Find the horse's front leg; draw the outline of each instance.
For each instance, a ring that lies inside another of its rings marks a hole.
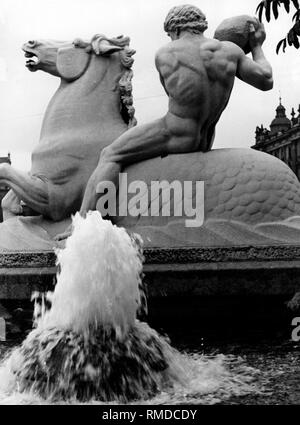
[[[3,221],[7,220],[8,219],[17,215],[21,215],[23,211],[23,210],[20,199],[18,197],[13,191],[12,189],[8,191],[8,192],[4,197],[1,202],[1,204],[3,215]]]
[[[6,210],[6,218],[15,215],[20,214],[20,209],[21,208],[20,201],[22,201],[36,212],[47,215],[48,211],[48,186],[46,182],[37,177],[29,175],[28,173],[16,170],[6,163],[2,163],[0,166],[0,184],[4,184],[10,187],[15,195],[10,194],[6,200],[4,197],[4,207]],[[18,203],[20,208],[16,208]]]

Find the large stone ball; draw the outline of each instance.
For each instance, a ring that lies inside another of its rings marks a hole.
[[[233,17],[224,20],[217,28],[213,37],[221,41],[230,41],[236,44],[244,50],[245,54],[250,53],[249,36],[250,24],[253,24],[256,30],[258,27],[258,20],[254,17],[247,15],[241,15]]]

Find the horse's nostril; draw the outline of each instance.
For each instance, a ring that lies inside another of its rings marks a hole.
[[[34,46],[36,44],[35,40],[29,40],[28,43],[29,44],[32,46]]]

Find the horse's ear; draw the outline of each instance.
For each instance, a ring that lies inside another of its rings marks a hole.
[[[57,60],[57,69],[61,77],[62,78],[67,80],[72,81],[77,79],[84,73],[88,66],[91,58],[91,55],[86,52],[85,49],[73,47],[66,47],[58,49]]]
[[[119,46],[118,46],[103,38],[99,37],[92,40],[92,47],[96,55],[109,55],[121,50],[123,50],[123,47]]]

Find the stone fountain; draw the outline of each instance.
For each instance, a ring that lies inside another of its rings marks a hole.
[[[142,155],[129,163],[124,162],[116,203],[127,213],[110,216],[114,223],[140,235],[144,241],[145,279],[149,299],[180,300],[180,308],[189,310],[190,316],[197,312],[197,296],[279,295],[288,299],[299,289],[300,245],[300,184],[296,176],[282,161],[267,154],[249,149],[212,149],[215,126],[229,99],[235,76],[262,90],[272,88],[272,74],[261,48],[265,34],[255,18],[240,16],[224,21],[217,30],[213,40],[206,39],[203,50],[219,51],[215,66],[206,69],[215,85],[205,84],[201,89],[196,85],[199,95],[212,102],[195,106],[206,112],[206,120],[197,123],[201,135],[194,140],[180,138],[174,129],[179,122],[172,122],[166,133],[170,138],[167,151]],[[78,39],[72,42],[32,41],[24,44],[23,49],[28,60],[26,65],[30,71],[42,70],[60,79],[60,86],[49,103],[43,122],[40,140],[32,154],[32,166],[29,173],[22,173],[7,164],[0,164],[0,180],[12,188],[2,203],[5,221],[0,225],[0,300],[28,299],[33,291],[44,291],[53,288],[56,269],[54,249],[65,245],[54,236],[67,230],[72,216],[81,209],[89,181],[104,168],[113,143],[131,134],[147,134],[156,124],[151,123],[141,131],[134,117],[132,89],[132,69],[134,51],[128,37],[109,38],[98,33],[89,41]],[[200,70],[192,67],[183,68],[172,58],[172,49],[181,43],[193,43],[188,37],[202,37],[207,24],[203,14],[197,17],[200,26],[196,32],[191,32],[188,20],[175,8],[169,17],[172,42],[157,55],[158,68],[166,91],[172,98],[172,90],[178,89],[179,97],[185,101],[183,88],[193,91],[193,87],[181,87],[179,80],[171,81],[172,74],[190,79]],[[187,199],[182,191],[179,197],[175,189],[184,187],[186,181],[194,184],[188,196],[194,219],[182,208]],[[150,195],[153,181],[164,182],[155,196]],[[162,214],[164,199],[169,199],[170,214]],[[164,312],[169,318],[177,316],[171,307]],[[99,198],[95,207],[102,213],[103,204]],[[162,201],[154,215],[152,208],[156,201]],[[221,93],[223,104],[212,103]],[[220,65],[227,78],[217,76]],[[235,59],[230,62],[226,53],[227,48]],[[94,182],[94,197],[101,179]],[[258,51],[264,65],[259,68]],[[180,150],[177,145],[178,140],[186,146]],[[252,51],[253,61],[244,54]],[[185,107],[190,115],[193,106],[189,105]],[[168,121],[173,111],[160,122]],[[253,77],[258,68],[259,77]],[[133,195],[138,196],[133,203]]]

